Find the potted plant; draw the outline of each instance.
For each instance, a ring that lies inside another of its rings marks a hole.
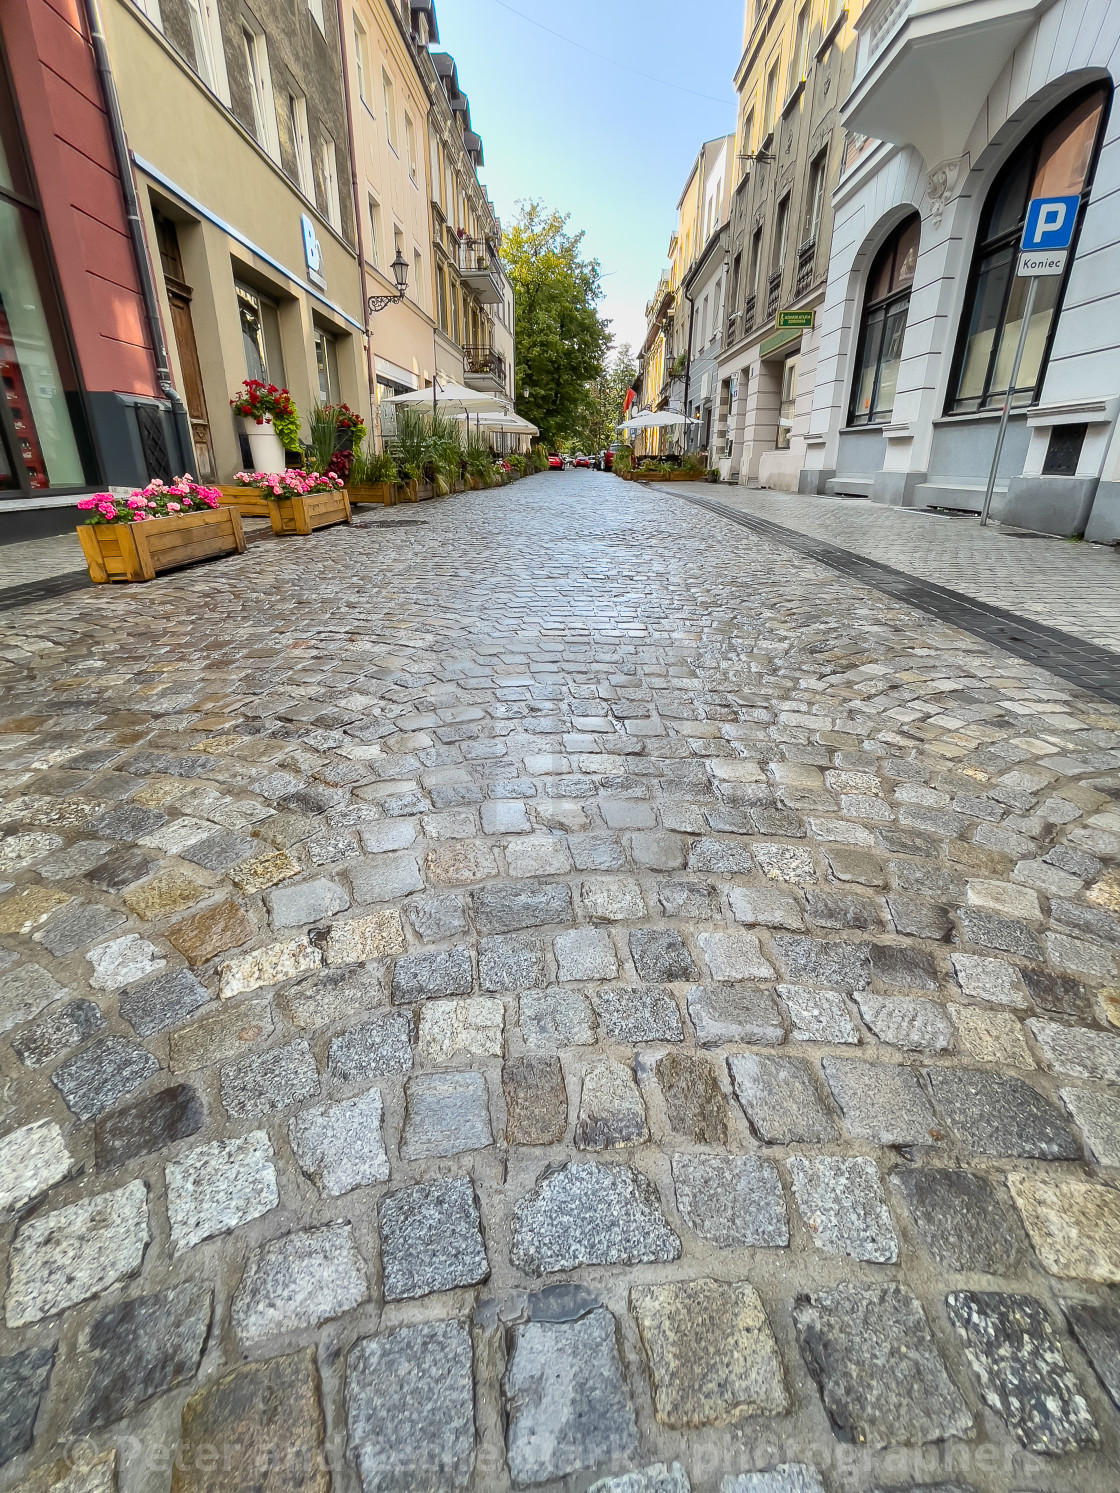
[[[270,473],[283,472],[286,467],[286,451],[299,451],[299,416],[289,391],[256,379],[245,379],[242,390],[230,400],[232,413],[242,420],[242,428],[248,439],[255,467],[260,471]]]
[[[239,513],[223,505],[219,489],[197,485],[189,473],[167,485],[157,480],[126,496],[102,492],[79,500],[76,507],[89,517],[76,529],[93,583],[121,580],[132,582],[152,580],[156,574],[194,561],[244,551],[245,542]]]
[[[422,411],[404,405],[396,410],[395,429],[389,443],[389,448],[396,462],[403,481],[408,484],[410,500],[432,497],[432,489],[429,481],[425,480],[425,471],[429,458],[429,417]]]
[[[397,464],[392,455],[385,451],[379,453],[366,450],[364,441],[354,446],[347,490],[351,503],[375,503],[389,505],[395,501],[398,478]]]
[[[467,482],[472,491],[491,487],[493,467],[488,441],[480,435],[468,435],[464,456],[464,464]]]
[[[272,529],[276,535],[308,535],[315,529],[352,520],[349,498],[341,478],[328,474],[291,469],[281,473],[243,473],[238,476],[249,485],[261,487],[267,502]]]

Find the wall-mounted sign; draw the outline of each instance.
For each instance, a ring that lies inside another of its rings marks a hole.
[[[811,329],[814,325],[814,312],[810,310],[782,310],[777,313],[775,329]]]
[[[326,288],[326,282],[322,272],[322,250],[317,235],[314,221],[306,214],[301,214],[301,226],[308,279],[321,288]]]

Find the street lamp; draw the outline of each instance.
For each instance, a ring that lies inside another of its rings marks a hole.
[[[397,293],[393,295],[371,296],[367,302],[368,313],[372,315],[403,299],[407,293],[408,265],[399,247],[390,267],[397,287]]]

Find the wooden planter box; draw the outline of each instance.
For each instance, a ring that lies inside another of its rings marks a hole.
[[[103,583],[116,580],[134,582],[151,580],[158,573],[208,558],[244,552],[245,544],[240,515],[234,508],[223,507],[219,509],[173,515],[137,523],[78,525],[77,530],[92,582]]]
[[[352,521],[349,498],[346,490],[335,490],[301,496],[284,497],[268,500],[269,515],[273,532],[278,535],[308,535],[315,529]]]
[[[260,517],[267,518],[269,514],[268,504],[263,489],[244,486],[221,486],[219,490],[223,499],[223,505],[236,510],[242,518],[249,517]]]
[[[346,488],[351,504],[377,504],[390,505],[397,501],[396,494],[398,490],[398,485],[385,482],[372,484],[350,485]]]
[[[469,490],[474,491],[482,490],[482,483],[481,478],[472,475],[467,477],[467,483]]]
[[[422,480],[418,481],[414,479],[411,484],[413,494],[412,501],[425,501],[434,498],[434,491],[432,483],[427,481]]]

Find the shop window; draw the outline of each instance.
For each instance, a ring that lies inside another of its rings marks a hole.
[[[337,404],[341,400],[337,353],[337,338],[319,329],[315,329],[314,340],[319,398],[322,404]]]
[[[916,213],[902,222],[875,256],[867,283],[857,348],[849,421],[852,425],[885,423],[892,414],[920,238],[920,217]]]
[[[799,355],[794,355],[785,359],[782,370],[780,397],[779,417],[776,444],[777,449],[789,449],[796,407]]]
[[[1069,98],[1021,143],[991,186],[982,214],[961,323],[946,413],[964,413],[1003,406],[1024,314],[1028,280],[1014,274],[1028,201],[1037,196],[1079,196],[1079,222],[1090,194],[1093,167],[1110,96],[1107,85],[1096,85]],[[1066,277],[1056,276],[1039,279],[1024,351],[1011,404],[1028,405],[1037,401]]]
[[[246,365],[246,376],[282,387],[286,384],[281,346],[278,311],[275,303],[248,285],[239,282],[235,285]]]
[[[83,403],[51,271],[44,231],[11,95],[0,64],[0,391],[0,491],[14,493],[78,487],[94,479]]]

